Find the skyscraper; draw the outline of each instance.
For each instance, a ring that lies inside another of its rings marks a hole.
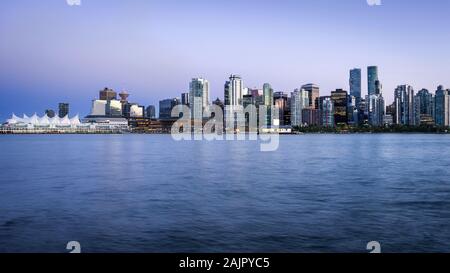
[[[356,101],[359,102],[361,98],[361,91],[362,87],[361,78],[362,80],[361,73],[361,69],[357,68],[350,70],[350,77],[349,81],[350,87],[350,95],[354,97],[355,97]]]
[[[376,66],[370,66],[367,68],[368,78],[368,95],[370,96],[376,94],[377,90],[377,81],[379,80],[378,77],[378,67]]]
[[[320,113],[319,117],[320,119],[320,125],[324,127],[333,127],[335,126],[335,122],[334,117],[335,117],[334,108],[334,104],[330,96],[326,96],[324,97],[319,97],[317,101],[318,101],[317,105],[318,105]]]
[[[182,93],[181,96],[181,104],[187,106],[191,105],[190,104],[189,95],[191,94],[187,93]]]
[[[384,99],[382,95],[383,94],[375,94],[368,96],[367,102],[368,100],[367,108],[368,106],[368,112],[369,124],[376,127],[379,127],[384,125],[385,105]]]
[[[232,75],[229,77],[229,81],[226,81],[224,91],[225,105],[228,106],[233,106],[242,105],[243,91],[243,83],[241,77],[237,75]]]
[[[224,115],[225,121],[225,129],[230,132],[234,131],[234,130],[239,122],[245,122],[242,120],[236,120],[236,117],[240,117],[235,115],[235,111],[238,110],[238,106],[243,105],[243,85],[242,78],[238,75],[230,75],[229,80],[225,82],[224,89],[225,111]],[[231,121],[233,125],[232,128],[227,128],[231,126]]]
[[[294,126],[302,126],[304,125],[303,118],[303,109],[309,108],[309,94],[306,90],[299,88],[301,89],[295,89],[291,94],[291,125]]]
[[[357,125],[359,124],[358,113],[358,106],[357,108],[358,102],[356,96],[350,95],[348,97],[348,104],[347,102],[348,111],[347,109],[348,115],[348,123],[351,125]],[[360,103],[360,98],[359,101]]]
[[[331,94],[331,100],[333,101],[334,107],[334,120],[336,125],[341,125],[348,124],[348,92],[344,90],[340,89],[335,90],[337,91],[332,91]]]
[[[189,96],[191,112],[191,117],[194,119],[198,119],[203,120],[203,112],[209,104],[209,83],[207,80],[200,78],[194,78],[190,83],[190,91]]]
[[[376,127],[379,127],[384,125],[385,108],[385,103],[384,99],[382,95],[382,86],[380,81],[376,79],[375,84],[375,93],[371,95],[368,95],[366,100],[367,102],[367,106],[366,104],[369,124]]]
[[[416,125],[419,125],[431,122],[432,124],[433,122],[434,110],[434,99],[433,94],[432,94],[426,89],[422,89],[416,94],[415,99],[415,113]]]
[[[265,106],[267,110],[266,119],[266,125],[268,126],[272,126],[273,121],[272,112],[273,104],[274,106],[273,99],[273,89],[269,83],[265,83],[263,86],[263,88],[264,106]]]
[[[269,83],[265,83],[263,86],[263,87],[264,105],[268,107],[272,106],[273,104],[273,89]]]
[[[414,91],[412,87],[408,85],[401,85],[396,88],[394,95],[395,108],[394,123],[400,125],[406,125],[411,126],[415,125],[414,108],[415,110],[414,103]]]
[[[318,98],[319,98],[320,94],[320,89],[317,85],[310,83],[311,84],[302,85],[304,86],[300,87],[308,92],[309,101],[309,105],[310,109],[315,109],[316,107],[315,103]]]
[[[288,95],[283,92],[275,92],[274,95],[274,106],[278,108],[279,110],[279,115],[280,125],[286,125],[285,122],[285,117],[288,111]]]
[[[62,118],[66,117],[69,113],[69,104],[67,103],[59,103],[59,108],[58,106],[59,110],[58,115],[61,119]]]
[[[172,119],[171,113],[173,108],[178,105],[180,104],[179,99],[175,98],[171,99],[166,99],[159,102],[159,119]]]
[[[444,86],[439,86],[436,92],[435,99],[435,117],[436,125],[441,126],[450,126],[450,90],[444,90]]]

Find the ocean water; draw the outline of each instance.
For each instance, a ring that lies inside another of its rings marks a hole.
[[[446,135],[369,135],[319,135],[281,136],[279,149],[274,152],[261,152],[259,142],[242,141],[222,142],[190,141],[177,142],[167,135],[60,135],[0,136],[0,252],[67,252],[66,245],[69,241],[79,241],[83,252],[318,252],[367,252],[366,246],[369,241],[381,242],[383,252],[450,252],[450,137]]]

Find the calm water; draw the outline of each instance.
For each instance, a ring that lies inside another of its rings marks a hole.
[[[384,252],[450,252],[450,135],[327,135],[283,136],[278,152],[262,153],[258,142],[174,142],[170,136],[126,135],[84,136],[68,135],[64,136],[0,136],[0,252],[65,252],[67,241],[78,240],[85,252],[365,252],[367,241],[380,240]]]

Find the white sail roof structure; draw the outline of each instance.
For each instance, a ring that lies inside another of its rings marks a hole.
[[[69,116],[65,116],[64,118],[60,118],[57,116],[50,118],[46,115],[39,117],[36,113],[32,117],[28,117],[25,113],[22,118],[19,117],[12,113],[12,117],[6,121],[6,125],[22,125],[41,126],[45,127],[46,126],[57,126],[55,127],[61,126],[66,127],[70,126],[75,127],[81,125],[81,120],[80,122],[79,114],[72,118],[69,118]]]

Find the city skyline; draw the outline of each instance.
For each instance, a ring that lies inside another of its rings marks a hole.
[[[80,7],[67,6],[64,1],[42,1],[38,2],[24,1],[5,1],[0,12],[0,64],[0,88],[3,98],[0,104],[0,119],[5,120],[13,112],[31,113],[55,107],[61,102],[71,102],[71,113],[88,113],[90,105],[85,101],[101,86],[112,86],[118,91],[127,90],[138,101],[145,105],[157,105],[160,100],[189,92],[187,84],[193,76],[208,79],[210,83],[210,103],[217,97],[223,98],[223,85],[227,75],[234,73],[243,76],[245,87],[261,88],[263,83],[269,82],[274,90],[290,93],[299,86],[311,82],[321,86],[321,96],[339,88],[349,90],[348,71],[355,67],[362,68],[362,95],[367,95],[366,67],[372,65],[379,65],[379,75],[387,105],[394,100],[394,92],[398,85],[410,84],[416,92],[424,88],[433,91],[439,85],[450,86],[449,79],[439,64],[450,57],[445,47],[449,41],[446,24],[441,22],[449,2],[436,0],[432,4],[415,1],[384,1],[382,6],[370,6],[363,0],[339,1],[280,1],[240,1],[236,10],[234,3],[215,1],[192,1],[188,3],[173,1],[136,1],[124,4],[117,1],[84,1]],[[206,17],[202,21],[189,15],[200,11]],[[160,11],[170,11],[172,16],[161,18]],[[11,14],[23,14],[20,20]],[[310,38],[314,38],[314,43],[307,42]],[[228,15],[232,20],[224,20]]]

